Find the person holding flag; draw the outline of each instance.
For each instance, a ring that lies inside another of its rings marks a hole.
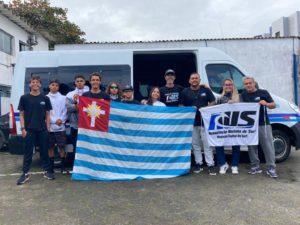
[[[134,88],[130,85],[125,85],[123,88],[123,97],[121,101],[121,102],[129,104],[140,104],[140,102],[135,99],[134,98]]]
[[[89,90],[88,86],[85,86],[85,79],[83,75],[79,74],[74,77],[74,79],[76,88],[72,91],[67,94],[66,97],[66,104],[69,121],[71,130],[71,140],[73,147],[74,151],[73,151],[75,155],[78,130],[78,105],[79,101],[78,99],[84,92],[89,91]]]
[[[101,91],[100,87],[102,78],[100,73],[96,72],[95,72],[91,74],[90,77],[91,90],[82,94],[82,96],[86,97],[99,99],[104,100],[110,100],[110,96],[106,93],[102,91]]]
[[[159,87],[153,87],[150,91],[149,96],[147,101],[145,101],[145,104],[155,106],[166,106],[165,103],[161,102],[160,99],[160,92]]]
[[[115,101],[120,102],[122,97],[122,92],[121,88],[119,84],[115,82],[111,82],[107,87],[106,92],[110,97],[111,101]]]
[[[256,83],[253,77],[246,76],[243,80],[245,91],[241,95],[241,102],[256,102],[260,104],[259,121],[259,143],[264,153],[267,168],[266,173],[272,178],[277,178],[278,176],[276,171],[275,158],[275,150],[273,142],[272,130],[267,113],[267,108],[273,109],[277,106],[268,91],[261,89],[256,88]],[[260,163],[258,155],[258,146],[256,145],[254,146],[248,146],[248,152],[250,160],[251,168],[248,173],[252,175],[262,173],[262,171],[260,168]]]
[[[217,99],[216,103],[218,104],[231,103],[235,103],[239,102],[239,95],[237,90],[232,79],[225,79],[223,82],[223,90],[221,96]],[[216,148],[215,146],[217,160],[218,164],[220,167],[219,173],[224,175],[229,167],[228,163],[226,161],[224,151],[224,146],[217,146]],[[232,174],[238,174],[238,166],[240,155],[240,146],[232,146],[232,159],[231,168]]]

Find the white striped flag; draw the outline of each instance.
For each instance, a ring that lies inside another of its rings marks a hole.
[[[196,108],[192,107],[166,107],[142,105],[128,104],[117,102],[112,102],[84,97],[80,97],[79,112],[79,124],[76,153],[72,177],[75,180],[123,180],[142,179],[165,178],[174,177],[189,173],[191,158],[191,148],[193,124],[195,116]]]

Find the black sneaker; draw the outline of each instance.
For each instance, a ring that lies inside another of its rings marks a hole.
[[[199,164],[197,164],[194,166],[193,173],[201,173],[199,172],[203,171],[203,166]]]
[[[45,178],[49,180],[54,180],[55,179],[54,174],[54,173],[45,172],[43,176]]]
[[[17,185],[21,185],[28,181],[29,179],[29,175],[24,173],[23,173],[17,181]]]
[[[208,174],[211,175],[216,175],[217,174],[214,166],[208,166]]]

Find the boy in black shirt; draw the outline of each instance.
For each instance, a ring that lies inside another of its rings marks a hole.
[[[129,104],[141,104],[136,100],[134,98],[134,90],[132,86],[130,85],[125,85],[125,86],[122,91],[123,91],[123,100],[122,98],[121,102]]]
[[[214,164],[213,153],[212,148],[209,147],[201,117],[199,109],[213,104],[215,103],[215,98],[211,90],[203,85],[200,85],[200,76],[196,73],[191,73],[189,81],[190,87],[183,90],[180,95],[180,105],[189,106],[196,106],[197,108],[195,118],[193,131],[192,138],[192,146],[195,158],[196,164],[194,169],[194,173],[198,173],[204,170],[202,165],[203,163],[200,141],[204,142],[203,143],[205,159],[208,167],[208,171],[210,175],[216,175],[214,168]]]
[[[179,100],[181,91],[184,89],[182,86],[174,84],[176,77],[175,71],[171,69],[168,69],[165,73],[166,86],[160,88],[160,101],[161,101],[167,105],[165,106],[178,106],[179,104]]]
[[[266,173],[273,178],[277,178],[278,176],[276,172],[275,157],[275,150],[273,142],[272,130],[267,113],[267,108],[274,109],[276,106],[271,96],[268,91],[256,88],[256,83],[253,77],[245,77],[243,81],[244,86],[245,90],[241,95],[241,101],[246,102],[256,102],[260,104],[259,123],[259,142],[263,150],[266,161],[267,169]],[[259,166],[260,161],[258,155],[258,146],[248,146],[248,152],[250,160],[251,165],[251,169],[248,173],[253,175],[259,173],[263,173]]]
[[[100,87],[102,78],[100,74],[101,73],[95,72],[91,74],[90,77],[91,90],[82,94],[82,96],[99,99],[104,100],[110,100],[110,96],[104,92],[102,91],[101,91]]]
[[[33,76],[30,81],[30,93],[25,95],[21,96],[18,108],[20,112],[20,124],[22,133],[25,143],[25,148],[23,160],[23,173],[17,182],[17,186],[23,184],[29,180],[29,176],[28,174],[32,161],[33,150],[34,144],[39,146],[40,153],[42,161],[42,166],[45,172],[44,177],[50,180],[54,179],[53,168],[51,167],[48,155],[48,131],[50,127],[50,110],[52,109],[50,99],[46,96],[40,93],[41,82],[39,76]]]

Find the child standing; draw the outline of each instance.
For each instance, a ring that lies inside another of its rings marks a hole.
[[[50,123],[49,144],[49,148],[48,152],[52,169],[54,166],[54,148],[56,144],[59,149],[59,153],[61,162],[61,173],[63,173],[65,166],[65,162],[66,154],[64,148],[66,141],[66,134],[65,123],[67,118],[66,97],[60,94],[59,89],[59,80],[52,80],[49,85],[50,93],[47,95],[51,101],[52,109],[50,112]]]

